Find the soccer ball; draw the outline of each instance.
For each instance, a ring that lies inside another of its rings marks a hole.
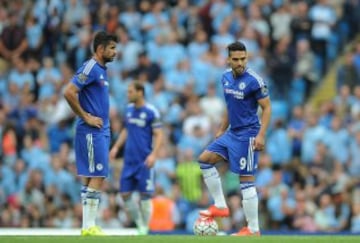
[[[214,218],[210,217],[204,217],[200,216],[195,222],[193,226],[193,231],[195,235],[206,236],[212,236],[217,235],[218,231],[218,225]]]

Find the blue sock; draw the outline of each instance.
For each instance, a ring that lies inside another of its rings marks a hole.
[[[206,163],[202,161],[199,160],[198,162],[200,166],[200,169],[209,169],[213,167],[214,167],[214,165],[210,163]]]

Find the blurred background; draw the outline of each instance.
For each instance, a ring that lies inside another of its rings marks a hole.
[[[108,80],[110,84],[112,141],[115,141],[122,127],[123,112],[126,104],[126,91],[128,83],[138,79],[145,84],[147,101],[154,104],[161,112],[167,137],[155,167],[156,179],[155,208],[160,199],[166,199],[166,209],[152,217],[164,217],[169,213],[167,228],[159,228],[155,219],[150,229],[164,231],[179,230],[191,232],[198,210],[212,203],[203,182],[196,158],[213,137],[225,108],[219,78],[226,67],[227,45],[236,40],[244,41],[249,55],[248,66],[255,70],[268,82],[272,100],[273,114],[265,151],[260,156],[256,185],[260,196],[260,221],[262,229],[305,232],[360,232],[360,0],[182,0],[177,1],[145,0],[0,0],[0,227],[26,228],[31,227],[75,228],[81,225],[80,182],[76,175],[73,147],[74,127],[74,116],[63,97],[63,88],[80,65],[91,56],[91,41],[95,31],[104,30],[119,36],[118,56],[113,63],[108,64]],[[134,227],[118,194],[122,157],[121,151],[116,160],[111,162],[111,173],[104,186],[98,223],[104,228],[125,228]],[[230,218],[219,221],[220,227],[227,232],[245,225],[237,176],[227,171],[227,164],[220,161],[219,166],[228,203],[232,213]]]

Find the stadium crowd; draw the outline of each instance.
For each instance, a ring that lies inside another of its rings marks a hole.
[[[213,136],[220,122],[224,105],[219,77],[226,67],[227,45],[237,39],[245,43],[249,56],[248,66],[266,78],[270,88],[273,110],[273,117],[265,151],[260,156],[256,185],[260,195],[260,221],[262,230],[296,230],[306,232],[336,232],[343,231],[360,232],[360,41],[355,38],[360,29],[360,2],[349,0],[181,0],[177,1],[149,0],[64,0],[0,0],[0,227],[55,227],[62,228],[79,227],[81,219],[80,182],[76,175],[73,150],[74,116],[63,97],[62,90],[75,71],[91,54],[90,45],[93,34],[100,29],[115,33],[119,38],[117,59],[107,69],[111,92],[111,117],[112,141],[116,140],[122,125],[123,112],[127,101],[126,94],[127,84],[135,79],[145,83],[147,100],[161,111],[167,137],[155,166],[156,188],[154,199],[155,212],[150,227],[155,230],[191,229],[199,210],[211,204],[203,183],[200,169],[195,159]],[[111,161],[111,172],[103,191],[99,224],[104,228],[124,228],[133,226],[118,194],[122,157],[120,152],[115,161]],[[232,217],[219,221],[223,230],[230,231],[245,224],[240,198],[238,180],[226,168],[226,163],[221,163],[220,168]],[[307,103],[334,61],[344,52],[346,44],[355,39],[354,48],[345,51],[343,62],[337,68],[336,96],[316,107]],[[158,228],[159,218],[168,220],[166,228]],[[164,203],[166,210],[157,211],[158,203]]]

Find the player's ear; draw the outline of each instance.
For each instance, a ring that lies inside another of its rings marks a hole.
[[[226,61],[229,66],[231,62],[230,63],[231,59],[229,55],[226,60]]]
[[[96,51],[102,53],[105,51],[105,45],[100,45],[98,46]]]

